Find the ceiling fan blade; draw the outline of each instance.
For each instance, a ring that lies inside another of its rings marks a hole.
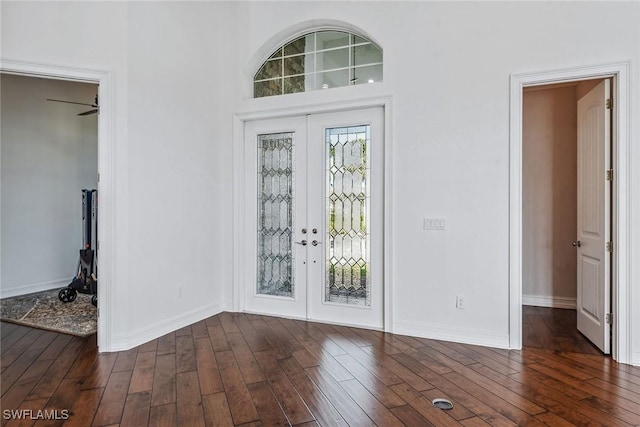
[[[71,101],[61,100],[55,99],[51,99],[47,98],[46,100],[48,101],[64,103],[80,105],[95,107],[96,107],[96,105],[87,103],[83,103]]]
[[[85,116],[94,114],[98,112],[98,109],[94,109],[90,110],[77,114],[79,116]]]

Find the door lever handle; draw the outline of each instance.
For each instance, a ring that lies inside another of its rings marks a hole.
[[[313,246],[317,246],[318,244],[322,243],[322,242],[315,240],[313,240],[312,243]]]
[[[306,246],[307,244],[307,240],[303,240],[300,242],[293,242],[296,244],[303,245],[301,246]]]
[[[581,247],[581,241],[577,240],[579,241],[573,241],[572,244],[573,247]]]

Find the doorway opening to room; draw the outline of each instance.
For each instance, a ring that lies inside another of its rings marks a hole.
[[[611,126],[612,110],[611,79],[595,79],[523,88],[522,148],[523,230],[522,298],[523,302],[523,346],[581,353],[610,353],[611,280],[612,204],[611,196],[612,172],[612,137]]]
[[[27,73],[2,71],[0,75],[2,88],[2,240],[1,263],[3,310],[16,300],[16,307],[34,305],[23,315],[13,321],[14,313],[10,309],[2,318],[23,325],[80,336],[91,336],[97,346],[98,304],[95,283],[98,279],[97,255],[98,123],[98,82],[52,78]],[[88,286],[71,297],[61,298],[59,293],[82,274]],[[87,194],[93,194],[93,206],[86,201]],[[81,250],[90,265],[81,262]]]
[[[383,227],[384,110],[381,106],[347,111],[321,113],[246,121],[244,125],[245,185],[244,196],[246,213],[244,251],[246,277],[243,285],[244,311],[382,329],[384,324]]]

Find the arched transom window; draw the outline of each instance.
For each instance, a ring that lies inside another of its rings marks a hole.
[[[254,98],[354,85],[380,82],[383,77],[383,52],[377,45],[358,35],[342,31],[329,30],[309,33],[290,42],[277,49],[260,68],[254,77]]]

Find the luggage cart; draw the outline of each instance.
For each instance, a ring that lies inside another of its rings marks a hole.
[[[80,249],[78,262],[75,276],[67,287],[60,290],[58,296],[62,302],[73,302],[76,298],[78,292],[88,294],[92,294],[92,304],[97,307],[97,258],[95,249],[97,244],[97,229],[98,205],[97,190],[82,189],[82,219],[83,249]]]

